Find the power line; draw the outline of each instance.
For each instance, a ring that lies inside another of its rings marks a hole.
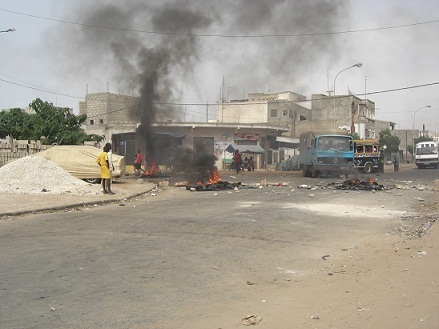
[[[18,12],[0,8],[1,11],[23,16],[52,21],[65,24],[96,28],[127,32],[132,32],[149,34],[160,35],[171,35],[184,36],[205,37],[230,38],[262,38],[287,37],[323,36],[346,34],[380,31],[387,30],[413,27],[430,24],[434,24],[439,23],[439,20],[433,20],[404,24],[382,27],[340,31],[328,32],[303,33],[289,34],[261,34],[247,35],[213,34],[190,33],[178,32],[169,32],[122,28],[118,28],[107,26],[75,22],[30,14]]]
[[[45,89],[42,87],[38,87],[30,85],[32,84],[26,85],[6,80],[0,78],[0,81],[10,84],[12,84],[21,87],[39,91],[57,95],[62,96],[79,99],[83,99],[84,98],[79,96],[73,95],[71,95],[56,91],[52,90]],[[25,82],[24,82],[22,83],[27,83]]]

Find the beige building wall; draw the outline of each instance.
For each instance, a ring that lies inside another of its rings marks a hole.
[[[234,102],[222,103],[218,105],[216,112],[216,121],[220,123],[252,123],[259,124],[268,122],[268,118],[267,101],[247,102],[236,101]]]
[[[107,141],[109,141],[113,133],[122,133],[135,131],[138,120],[133,114],[134,113],[133,109],[138,105],[139,99],[138,97],[116,94],[107,92],[103,93],[87,94],[84,101],[79,103],[79,114],[86,114],[87,118],[82,127],[88,135],[89,134],[105,135]]]

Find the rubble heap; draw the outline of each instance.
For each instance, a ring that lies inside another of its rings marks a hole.
[[[37,156],[27,156],[13,161],[0,168],[0,193],[40,194],[67,194],[84,195],[99,192],[99,186],[94,186],[84,181],[74,177],[68,172],[53,162]]]

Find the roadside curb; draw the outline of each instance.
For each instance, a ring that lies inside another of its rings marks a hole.
[[[76,208],[82,208],[92,206],[97,206],[108,205],[108,204],[124,202],[149,192],[153,190],[156,186],[151,186],[141,192],[137,192],[126,196],[122,198],[102,200],[98,200],[82,202],[72,203],[67,203],[62,205],[54,206],[49,206],[44,208],[32,209],[28,210],[0,212],[0,219],[6,217],[13,217],[26,215],[30,214],[34,214],[47,213],[61,211]]]

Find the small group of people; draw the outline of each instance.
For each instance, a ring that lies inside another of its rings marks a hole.
[[[242,154],[238,151],[240,150],[236,149],[233,156],[232,160],[231,169],[235,170],[237,174],[241,171],[247,170],[250,171],[254,171],[255,167],[253,156],[248,157],[250,158],[245,157],[243,161],[242,158]]]
[[[379,173],[384,173],[385,159],[384,153],[382,150],[380,153],[378,168]],[[395,154],[393,158],[393,168],[395,172],[399,171],[399,158],[397,154]]]
[[[114,166],[112,160],[112,154],[111,149],[112,147],[110,143],[106,143],[104,147],[102,152],[97,157],[96,161],[100,167],[101,171],[101,180],[102,192],[105,194],[111,194],[109,195],[116,194],[111,190],[112,172],[114,170]]]

